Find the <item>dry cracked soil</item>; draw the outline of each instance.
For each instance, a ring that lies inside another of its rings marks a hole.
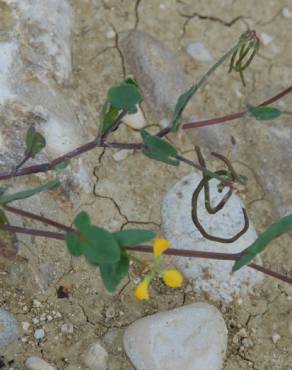
[[[194,293],[187,282],[182,288],[174,291],[155,281],[151,289],[151,301],[143,303],[134,300],[133,291],[140,273],[132,266],[127,280],[116,295],[109,295],[103,287],[98,272],[83,261],[70,258],[63,243],[55,241],[55,248],[46,249],[46,243],[36,238],[32,241],[22,240],[23,248],[29,249],[36,272],[42,265],[43,277],[49,281],[41,293],[25,279],[25,258],[21,258],[8,267],[4,262],[0,264],[0,307],[7,309],[15,315],[19,323],[29,322],[29,329],[21,329],[20,339],[10,345],[1,354],[14,370],[24,369],[24,360],[32,354],[43,358],[60,370],[84,369],[82,357],[91,343],[99,339],[109,354],[109,370],[129,370],[133,368],[123,349],[122,340],[124,328],[137,319],[150,314],[198,301],[210,302],[216,305],[225,318],[229,333],[228,349],[223,370],[292,370],[292,288],[272,278],[266,278],[249,296],[235,299],[231,305],[214,302],[207,296]],[[286,87],[291,78],[292,57],[291,38],[292,34],[291,19],[283,17],[283,8],[292,6],[291,0],[261,0],[257,1],[225,0],[219,1],[157,0],[74,0],[73,4],[74,12],[74,27],[72,56],[73,70],[69,82],[63,89],[67,95],[78,99],[82,105],[83,122],[89,135],[94,134],[107,89],[130,73],[120,46],[120,35],[129,30],[139,30],[151,33],[177,54],[183,69],[195,81],[207,70],[208,64],[196,61],[185,50],[192,41],[201,41],[216,60],[247,28],[256,29],[264,39],[264,45],[248,73],[246,92],[241,86],[238,77],[228,75],[223,68],[201,92],[197,99],[196,117],[213,117],[236,111],[244,105],[247,93],[259,101]],[[90,157],[89,166],[94,181],[91,193],[79,194],[79,207],[71,209],[64,194],[63,211],[57,217],[70,223],[79,209],[87,210],[96,224],[116,230],[135,226],[149,228],[162,233],[159,207],[167,190],[190,170],[185,164],[176,169],[151,161],[139,153],[130,153],[123,161],[114,161],[113,151],[97,149]],[[256,151],[248,151],[249,145],[257,146],[251,138],[251,120],[245,119],[233,124],[230,133],[235,139],[246,144],[240,146],[236,154],[235,167],[251,179],[243,197],[251,219],[259,233],[276,218],[278,213],[260,179],[256,167]],[[291,236],[287,235],[273,245],[263,257],[264,265],[291,275]],[[175,142],[189,158],[195,158],[192,144],[183,137]],[[154,107],[143,105],[149,127],[157,127]],[[116,135],[119,140],[138,139],[137,133],[123,127]],[[45,338],[41,341],[36,340],[32,334],[39,327],[45,328]],[[74,325],[73,333],[63,334],[60,329],[63,324],[68,322]],[[69,298],[58,298],[57,292],[61,285],[69,290]],[[208,141],[227,153],[231,144]],[[57,276],[50,276],[50,268],[53,264],[57,269]],[[35,299],[41,304],[33,304]]]

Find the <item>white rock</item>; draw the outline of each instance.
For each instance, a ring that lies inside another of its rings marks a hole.
[[[125,159],[131,154],[133,153],[133,150],[121,150],[119,151],[114,153],[113,155],[113,159],[117,162],[121,161]]]
[[[33,301],[33,307],[36,308],[42,307],[40,306],[43,304],[40,304],[42,303],[37,300],[35,298]]]
[[[133,114],[128,114],[124,116],[122,120],[125,124],[133,129],[138,130],[139,130],[146,126],[146,123],[144,115],[140,107],[141,106],[137,106],[137,112]]]
[[[35,339],[40,340],[44,338],[45,334],[44,329],[37,329],[36,331],[35,329],[34,335]]]
[[[260,32],[260,38],[263,44],[263,45],[267,46],[269,44],[273,41],[273,37],[269,35],[266,33],[262,32],[261,34]]]
[[[110,29],[112,30],[109,30],[106,34],[107,39],[111,39],[115,38],[116,34],[114,30]]]
[[[272,336],[272,340],[275,345],[281,338],[281,337],[278,333],[274,333]]]
[[[98,343],[98,342],[90,346],[86,354],[85,353],[84,361],[85,365],[89,367],[90,369],[91,370],[106,370],[108,369],[107,364],[108,358],[108,354],[104,348]]]
[[[35,317],[36,318],[32,318],[32,321],[34,325],[40,324],[38,323],[40,322],[39,318]]]
[[[38,67],[45,71],[50,72],[54,71],[57,79],[61,82],[66,81],[70,75],[72,66],[71,61],[71,48],[73,17],[73,11],[72,6],[68,0],[61,1],[57,0],[48,1],[44,0],[33,1],[29,0],[13,0],[12,2],[15,9],[15,16],[18,18],[16,23],[19,32],[23,34],[23,27],[22,23],[30,24],[30,28],[28,28],[30,45],[26,53],[26,57],[31,63],[38,62]],[[31,47],[37,44],[41,47]],[[43,73],[39,73],[41,77]]]
[[[21,323],[22,325],[23,331],[25,332],[29,331],[30,323],[28,322],[23,322]]]
[[[61,332],[64,334],[72,334],[74,330],[74,327],[72,323],[66,323],[62,325],[61,328]]]
[[[55,368],[50,365],[45,361],[40,358],[36,357],[28,357],[25,363],[26,369],[31,370],[56,370]]]
[[[187,47],[187,50],[188,54],[192,56],[195,59],[201,62],[208,63],[212,62],[213,58],[211,54],[207,48],[205,47],[203,43],[199,42],[192,42],[194,43],[190,43]]]
[[[191,212],[191,202],[193,193],[198,184],[201,179],[201,175],[193,173],[186,176],[169,190],[164,199],[162,209],[162,220],[164,231],[166,237],[174,248],[182,249],[232,253],[240,252],[254,242],[257,237],[254,227],[251,223],[247,232],[236,241],[228,244],[215,242],[205,239],[197,229],[192,221]],[[172,257],[173,261],[181,270],[186,277],[193,281],[194,291],[202,291],[208,293],[210,297],[229,303],[236,297],[249,291],[253,285],[262,280],[262,275],[246,266],[235,273],[231,273],[232,269],[233,261],[222,261],[194,258]],[[243,223],[242,204],[238,196],[233,195],[221,211],[213,215],[208,214],[204,205],[204,192],[202,191],[199,197],[198,204],[198,213],[199,219],[205,228],[210,234],[227,238],[233,236],[242,229]],[[218,193],[217,188],[218,180],[213,180],[209,182],[210,186],[210,193],[212,204],[217,204],[221,200],[225,190],[222,194]]]
[[[126,330],[124,336],[124,347],[129,357],[137,370],[172,370],[176,369],[191,370],[219,370],[221,369],[227,345],[227,331],[226,326],[221,314],[215,307],[205,303],[197,303],[189,305],[166,312],[163,312],[140,319],[129,326]]]
[[[282,15],[286,18],[292,18],[292,11],[290,11],[290,9],[286,7],[282,9]]]

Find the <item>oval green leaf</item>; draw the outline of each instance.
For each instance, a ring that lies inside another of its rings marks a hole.
[[[113,235],[121,247],[125,246],[130,247],[138,245],[142,243],[148,242],[154,238],[156,234],[153,231],[141,229],[131,229],[129,230],[124,230],[116,232],[113,233]]]
[[[99,266],[102,279],[103,282],[105,287],[109,292],[114,293],[117,287],[123,279],[127,274],[129,269],[129,260],[128,256],[123,254],[118,262],[111,264],[102,264]]]
[[[262,106],[256,107],[251,105],[247,105],[247,109],[250,115],[251,116],[255,118],[255,119],[259,121],[263,121],[272,120],[277,118],[281,115],[281,111],[279,109],[271,107]]]
[[[292,214],[287,216],[286,216],[279,220],[279,222],[273,224],[268,227],[266,231],[259,236],[256,241],[243,251],[243,253],[239,260],[234,263],[232,270],[236,271],[248,264],[260,253],[266,248],[271,241],[292,229]]]
[[[142,96],[139,91],[137,87],[134,84],[130,83],[123,83],[119,85],[112,87],[108,92],[108,100],[111,106],[119,110],[133,110],[137,104],[142,101]]]

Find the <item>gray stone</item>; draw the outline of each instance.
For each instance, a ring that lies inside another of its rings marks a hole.
[[[18,336],[18,331],[17,322],[15,318],[12,314],[5,310],[0,309],[0,349],[5,346],[17,340]]]
[[[35,339],[40,340],[41,340],[45,337],[45,333],[44,329],[37,329],[36,331],[35,329],[34,335]]]
[[[55,367],[53,367],[45,361],[40,358],[36,357],[28,357],[25,363],[26,369],[31,370],[56,370]]]
[[[254,227],[250,224],[248,231],[236,241],[232,243],[219,243],[205,239],[194,225],[191,215],[191,201],[193,193],[201,178],[200,174],[192,173],[185,177],[171,188],[166,195],[163,202],[162,211],[162,219],[164,231],[166,237],[174,248],[182,249],[232,253],[236,253],[241,251],[250,245],[257,237]],[[243,268],[235,273],[232,273],[232,269],[233,261],[222,261],[193,258],[172,257],[173,261],[182,271],[185,276],[193,281],[194,290],[206,292],[214,299],[218,299],[229,303],[241,293],[245,293],[251,289],[253,285],[261,281],[261,274],[247,267]],[[227,238],[231,237],[241,230],[243,225],[242,204],[238,196],[233,194],[223,209],[214,215],[207,214],[204,204],[204,192],[201,192],[198,203],[198,213],[199,219],[205,228],[210,234]],[[218,181],[213,179],[210,183],[210,193],[212,204],[217,204],[224,194],[218,193],[217,188]]]
[[[194,370],[221,370],[227,344],[227,331],[225,323],[221,314],[215,307],[205,303],[196,303],[175,309],[171,311],[163,312],[137,320],[126,329],[124,336],[124,347],[128,356],[137,370],[171,370],[175,369]]]
[[[163,45],[161,42],[149,34],[141,31],[133,31],[124,34],[121,40],[120,47],[126,62],[129,66],[129,71],[134,75],[138,82],[146,102],[149,106],[152,112],[156,114],[158,120],[165,118],[165,114],[172,114],[178,97],[189,88],[192,82],[184,72],[180,62],[174,53]]]
[[[105,349],[101,346],[99,342],[98,342],[91,345],[85,355],[84,360],[84,364],[92,370],[107,370],[108,366],[107,365],[108,358],[108,354]]]

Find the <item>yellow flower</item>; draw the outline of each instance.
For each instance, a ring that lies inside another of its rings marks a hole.
[[[149,281],[145,279],[138,285],[134,293],[135,297],[139,299],[140,300],[148,300],[149,298],[149,293],[148,289]]]
[[[153,252],[155,257],[161,256],[164,251],[170,247],[170,243],[165,239],[157,239],[154,241],[153,248]]]
[[[179,271],[175,270],[165,270],[162,277],[166,285],[170,287],[175,288],[181,287],[181,286],[183,282],[183,277],[181,273]]]

